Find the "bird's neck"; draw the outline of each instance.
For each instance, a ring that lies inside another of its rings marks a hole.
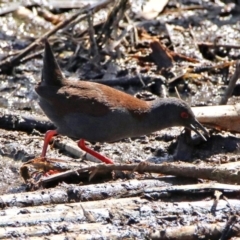
[[[175,114],[171,112],[171,108],[169,106],[169,99],[159,99],[149,102],[150,110],[147,115],[142,124],[144,128],[144,125],[148,125],[151,131],[157,131],[166,128],[174,126],[176,126],[176,119],[172,116]]]

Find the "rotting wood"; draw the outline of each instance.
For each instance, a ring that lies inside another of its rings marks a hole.
[[[73,176],[87,171],[91,173],[90,178],[93,178],[95,173],[100,173],[104,174],[110,171],[129,171],[142,173],[146,172],[172,175],[184,177],[199,178],[211,180],[215,180],[221,183],[240,184],[240,161],[217,165],[197,164],[199,165],[179,161],[179,162],[168,163],[156,164],[152,164],[145,162],[138,164],[110,164],[112,165],[101,164],[80,169],[70,170],[59,174],[53,175],[42,180],[42,183],[45,184],[54,180],[61,179],[62,177]]]

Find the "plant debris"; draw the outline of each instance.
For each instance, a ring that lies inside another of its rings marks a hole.
[[[122,0],[114,1],[104,0],[87,3],[83,1],[55,1],[51,3],[36,1],[30,4],[1,1],[0,73],[1,79],[0,93],[0,152],[1,160],[0,239],[40,239],[44,237],[50,239],[194,239],[198,238],[215,239],[228,239],[239,237],[240,230],[239,221],[239,152],[240,148],[239,109],[239,65],[240,53],[239,34],[240,10],[238,1],[134,1]],[[46,159],[39,157],[43,143],[44,132],[56,128],[44,115],[37,103],[37,96],[33,89],[41,78],[43,43],[47,37],[66,77],[102,83],[126,92],[147,101],[160,97],[179,96],[190,104],[199,121],[209,128],[210,136],[207,142],[200,140],[187,129],[183,131],[177,127],[135,138],[122,140],[115,143],[89,143],[93,149],[113,159],[115,164],[109,165],[100,164],[98,160],[80,150],[74,140],[61,136],[54,138]]]

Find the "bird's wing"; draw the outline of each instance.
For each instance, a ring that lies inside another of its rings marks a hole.
[[[58,107],[60,112],[64,112],[64,114],[71,113],[75,112],[87,114],[93,116],[101,116],[106,114],[111,111],[126,109],[133,115],[139,116],[148,111],[149,106],[146,102],[136,98],[130,95],[107,86],[101,84],[90,82],[78,81],[67,81],[62,87],[50,86],[37,86],[35,90],[39,95],[53,105],[53,106]]]

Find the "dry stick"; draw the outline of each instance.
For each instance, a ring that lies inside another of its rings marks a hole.
[[[34,59],[42,55],[44,51],[45,50],[40,50],[36,52],[28,55],[28,56],[22,59],[21,62],[22,64],[26,62],[32,60],[30,59]]]
[[[93,56],[93,60],[95,60],[95,61],[92,61],[95,62],[96,61],[98,64],[99,58],[99,53],[97,43],[95,37],[95,33],[93,25],[93,15],[91,11],[87,16],[88,25],[89,27],[89,31],[88,31],[89,33],[91,45],[91,49],[90,54],[91,55]]]
[[[87,6],[83,8],[74,14],[68,19],[65,20],[60,23],[53,29],[49,31],[42,36],[36,40],[22,51],[16,56],[12,58],[8,58],[1,62],[0,63],[0,72],[6,70],[10,67],[13,67],[17,65],[21,60],[24,57],[45,39],[49,37],[60,29],[64,27],[70,23],[76,18],[80,15],[88,13],[90,11],[94,12],[97,11],[106,6],[112,1],[110,0],[104,0],[99,3],[93,4],[89,6]],[[86,18],[86,16],[83,16],[83,17],[78,20],[80,21]]]
[[[237,60],[236,65],[235,71],[233,75],[229,81],[229,83],[228,88],[227,88],[225,93],[220,102],[219,105],[223,105],[226,104],[230,96],[231,96],[237,81],[240,77],[240,61],[238,61]]]
[[[171,175],[186,177],[207,179],[211,180],[215,180],[219,182],[233,184],[240,184],[240,162],[236,162],[224,164],[217,166],[210,165],[210,166],[203,165],[198,165],[182,162],[157,164],[150,164],[143,162],[139,164],[110,164],[112,165],[101,164],[72,171],[72,170],[62,173],[51,176],[41,181],[44,183],[50,182],[61,178],[76,174],[76,171],[79,175],[82,172],[90,171],[88,172],[94,172],[95,174],[91,174],[91,178],[97,173],[104,173],[116,170],[123,171],[135,171],[141,173],[145,172],[166,174]]]
[[[119,0],[121,1],[117,2],[116,3],[109,15],[103,27],[101,32],[98,36],[97,42],[98,41],[99,43],[101,38],[102,38],[101,42],[101,46],[104,46],[110,37],[110,36],[115,29],[116,32],[116,26],[118,26],[119,22],[122,18],[125,10],[127,6],[128,0]]]
[[[197,42],[197,45],[199,45],[211,48],[217,48],[215,47],[221,48],[219,47],[227,48],[236,49],[240,49],[240,45],[224,44],[213,43],[207,42]]]
[[[223,230],[222,229],[222,234],[220,238],[220,240],[230,239],[228,238],[231,236],[229,236],[232,232],[233,227],[234,229],[234,225],[238,224],[239,226],[239,220],[236,215],[234,215],[230,217],[225,226]]]

